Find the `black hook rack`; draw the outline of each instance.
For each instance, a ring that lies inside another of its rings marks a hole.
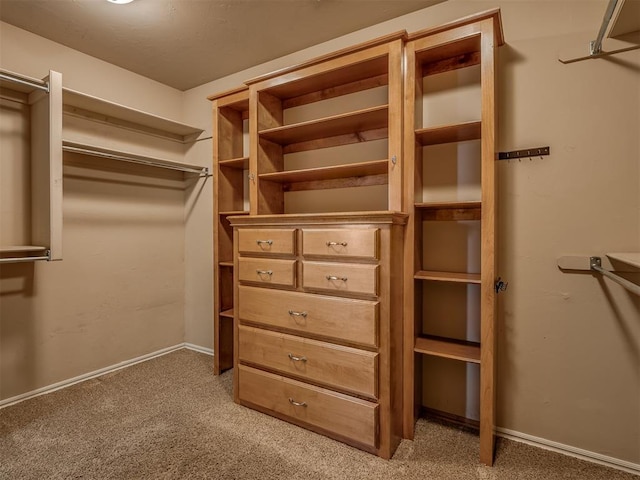
[[[498,152],[498,160],[506,160],[522,158],[531,158],[535,156],[541,156],[550,155],[550,146],[545,146],[543,147],[538,147],[526,149],[507,152]]]

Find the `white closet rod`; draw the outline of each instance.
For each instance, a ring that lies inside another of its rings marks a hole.
[[[12,82],[29,86],[38,89],[42,90],[48,93],[49,91],[49,87],[48,83],[43,81],[34,79],[11,72],[5,71],[0,71],[0,79],[6,80]]]
[[[67,144],[63,145],[63,150],[69,152],[93,156],[132,163],[168,169],[198,174],[201,176],[210,176],[207,167],[201,167],[184,165],[176,163],[169,163],[165,161],[159,161],[134,156],[130,156],[104,151],[85,148]]]
[[[591,270],[595,271],[607,277],[616,282],[622,286],[626,289],[639,296],[640,296],[640,285],[635,284],[614,273],[601,267],[601,257],[590,257],[590,266]]]
[[[40,261],[45,261],[43,260],[49,261],[51,260],[50,251],[47,251],[47,255],[45,256],[18,257],[0,258],[0,263],[20,263]]]

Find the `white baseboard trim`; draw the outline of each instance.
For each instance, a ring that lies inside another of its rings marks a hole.
[[[125,361],[69,379],[44,387],[9,398],[0,401],[0,409],[39,396],[53,392],[87,380],[131,366],[184,348],[188,348],[185,343],[164,348],[160,350]]]
[[[214,355],[214,353],[213,349],[204,347],[189,343],[185,343],[184,346],[187,349],[212,356]]]
[[[516,431],[498,427],[496,429],[496,435],[515,441],[528,444],[536,447],[566,455],[619,470],[638,475],[640,472],[640,464],[637,464],[623,460],[567,445]]]

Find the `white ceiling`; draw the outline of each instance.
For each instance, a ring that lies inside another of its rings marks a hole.
[[[342,35],[439,3],[445,0],[136,0],[126,5],[116,5],[103,0],[0,0],[0,20],[181,90],[185,90]]]

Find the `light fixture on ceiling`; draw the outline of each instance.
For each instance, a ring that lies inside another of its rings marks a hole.
[[[110,3],[119,4],[127,4],[132,2],[134,0],[106,0],[109,1]]]

